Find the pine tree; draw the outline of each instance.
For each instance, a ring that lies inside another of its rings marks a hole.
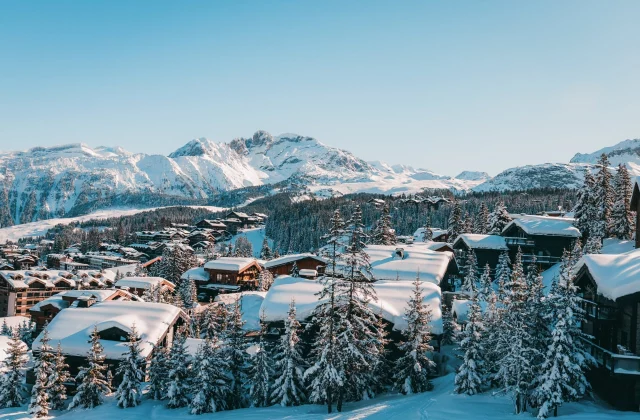
[[[595,361],[586,348],[583,340],[585,336],[580,328],[585,312],[581,304],[574,281],[573,267],[577,259],[565,250],[560,271],[560,277],[554,280],[552,290],[546,300],[546,320],[551,330],[551,334],[546,341],[547,345],[541,369],[542,373],[534,396],[539,407],[538,418],[542,419],[548,417],[552,411],[557,416],[557,408],[565,402],[577,401],[591,388],[585,376],[586,369],[595,365]]]
[[[258,279],[258,284],[257,291],[260,291],[265,292],[269,290],[274,281],[273,276],[269,270],[267,269],[263,269],[260,273]]]
[[[511,262],[507,251],[505,251],[500,255],[498,264],[496,267],[496,282],[498,286],[498,300],[503,301],[505,297],[505,288],[511,277]]]
[[[274,377],[273,361],[271,357],[271,350],[264,338],[267,332],[267,326],[264,320],[264,312],[261,316],[261,325],[259,337],[257,353],[253,357],[251,361],[251,367],[249,373],[250,390],[249,395],[251,403],[251,407],[265,407],[271,405],[271,382]]]
[[[187,406],[189,403],[189,395],[191,386],[190,382],[191,376],[191,361],[186,348],[186,333],[182,329],[176,332],[169,354],[168,367],[168,382],[166,390],[166,395],[168,399],[167,408],[178,408]]]
[[[48,392],[49,396],[50,408],[54,410],[63,410],[66,405],[67,396],[65,383],[71,379],[68,369],[69,367],[66,362],[59,342],[53,360],[52,369],[52,373],[48,381],[49,385]]]
[[[23,370],[27,362],[27,349],[24,343],[20,339],[17,329],[11,336],[6,351],[6,359],[2,361],[3,373],[0,379],[0,408],[8,408],[21,406],[23,402],[23,395],[24,387],[23,383],[24,375]]]
[[[431,214],[429,213],[427,217],[427,220],[425,224],[423,229],[422,240],[424,242],[431,242],[433,239],[433,231],[431,225]]]
[[[148,275],[148,273],[146,269],[140,264],[136,264],[136,266],[133,275],[136,277],[147,277]]]
[[[609,161],[607,155],[603,153],[599,159],[597,164],[599,169],[595,177],[595,195],[597,207],[597,221],[593,228],[601,238],[609,238],[612,230],[612,213],[614,201],[614,193],[612,185],[612,177],[609,171]]]
[[[586,237],[591,236],[591,230],[593,225],[598,217],[596,204],[595,179],[587,168],[584,175],[584,181],[582,186],[577,193],[577,202],[573,209],[575,221],[574,224],[581,232]]]
[[[471,296],[477,294],[478,276],[478,272],[477,261],[476,256],[474,250],[470,249],[467,253],[467,258],[465,266],[465,275],[462,290]]]
[[[285,321],[285,332],[281,337],[276,349],[275,356],[276,369],[274,387],[271,395],[273,403],[283,406],[295,406],[303,404],[306,399],[303,376],[304,372],[304,361],[301,352],[298,332],[300,328],[300,324],[296,319],[296,310],[293,298],[290,304],[288,315]]]
[[[397,241],[395,232],[392,226],[389,204],[385,203],[382,213],[381,218],[379,219],[375,228],[371,239],[373,244],[384,245],[395,245]]]
[[[479,299],[484,302],[487,302],[493,290],[493,285],[491,277],[491,269],[488,263],[487,263],[484,268],[483,274],[481,276],[479,281],[480,287],[478,291]]]
[[[328,265],[331,269],[331,277],[335,278],[337,275],[337,270],[340,259],[340,252],[343,245],[345,230],[345,224],[338,209],[336,209],[331,217],[330,224],[329,233],[323,236],[322,239],[326,241],[327,245],[324,255],[328,260]]]
[[[460,349],[463,353],[463,363],[458,369],[455,379],[455,385],[454,392],[472,395],[481,392],[485,374],[483,357],[485,356],[485,350],[483,347],[483,337],[485,330],[482,320],[482,314],[477,296],[472,296],[469,310],[468,321],[465,328],[461,334]]]
[[[242,319],[242,314],[240,306],[240,301],[238,298],[233,305],[233,310],[230,312],[226,330],[224,333],[225,349],[225,358],[229,364],[228,372],[231,379],[229,397],[226,405],[230,409],[242,408],[247,406],[247,401],[245,389],[247,382],[247,377],[248,355],[246,351],[245,333],[243,329],[245,323]]]
[[[494,235],[500,235],[504,229],[512,220],[503,202],[501,202],[496,205],[493,212],[489,216],[488,229],[488,233]]]
[[[391,370],[391,365],[388,358],[388,352],[387,347],[390,341],[387,337],[389,334],[387,330],[387,322],[384,320],[382,308],[381,307],[377,317],[375,329],[376,336],[375,339],[376,344],[375,353],[376,357],[375,357],[371,368],[372,376],[373,392],[377,395],[385,391],[390,383],[389,373]]]
[[[184,308],[189,311],[196,307],[198,303],[197,298],[197,288],[193,279],[189,275],[187,278],[181,281],[178,287],[178,294],[180,295],[180,299]]]
[[[273,254],[271,249],[269,246],[267,238],[265,237],[263,241],[261,250],[260,255],[260,259],[267,261],[273,259]]]
[[[194,361],[194,376],[192,393],[193,397],[190,405],[192,414],[200,414],[220,411],[226,409],[230,391],[227,373],[229,366],[223,355],[218,341],[207,337],[199,348]]]
[[[54,372],[54,364],[55,356],[53,352],[53,348],[49,345],[50,340],[46,324],[40,340],[40,346],[39,353],[34,354],[34,370],[35,382],[31,392],[31,400],[29,406],[29,414],[34,417],[46,417],[51,408],[49,390],[51,384],[50,379]]]
[[[167,387],[169,376],[170,365],[169,354],[166,348],[162,346],[155,346],[149,369],[149,378],[150,380],[148,394],[152,399],[159,400],[165,399],[167,394]]]
[[[82,368],[76,379],[81,381],[76,393],[69,407],[71,409],[78,407],[89,408],[93,408],[102,404],[104,395],[110,392],[104,372],[108,369],[104,364],[105,358],[102,345],[99,340],[99,333],[96,325],[91,334],[91,348],[88,353],[87,358],[88,365]]]
[[[453,208],[448,221],[447,234],[448,232],[448,243],[454,243],[457,238],[462,231],[463,227],[462,215],[462,211],[459,203],[456,199],[453,204]]]
[[[3,318],[3,323],[0,331],[0,335],[7,336],[11,337],[10,336],[12,335],[12,331],[10,327],[8,325],[5,318],[4,320]]]
[[[487,307],[483,315],[483,324],[485,332],[482,337],[483,341],[482,346],[485,352],[484,357],[485,370],[490,385],[495,385],[496,382],[494,378],[498,370],[497,362],[505,346],[501,339],[506,338],[505,331],[508,327],[502,323],[503,319],[504,305],[498,306],[498,295],[492,290],[487,301]]]
[[[296,261],[294,261],[292,267],[290,275],[292,277],[299,277],[299,270]]]
[[[394,378],[395,388],[404,394],[410,394],[423,392],[432,389],[432,385],[429,379],[429,375],[435,367],[435,363],[429,359],[429,353],[435,349],[430,345],[431,337],[430,326],[431,312],[425,305],[423,301],[423,293],[419,275],[414,282],[414,291],[405,310],[405,318],[407,322],[407,326],[402,332],[405,341],[401,342],[397,348],[403,353],[396,361]]]
[[[625,165],[619,164],[615,180],[615,199],[612,211],[612,235],[619,239],[624,240],[631,238],[634,230],[634,219],[631,214],[630,203],[632,192],[632,187],[630,177],[627,169]]]
[[[33,323],[30,321],[24,320],[20,325],[18,329],[20,336],[20,338],[30,349],[33,342]]]
[[[602,239],[599,235],[599,231],[595,230],[588,238],[583,251],[584,254],[600,254],[602,246]]]
[[[480,206],[475,222],[474,233],[479,234],[487,234],[489,229],[489,212],[485,202],[481,202]]]
[[[340,317],[336,308],[335,277],[324,278],[323,289],[318,295],[320,303],[314,310],[312,318],[312,324],[318,331],[315,338],[311,355],[314,360],[314,364],[305,371],[304,378],[309,384],[310,393],[309,400],[314,403],[327,405],[328,414],[332,412],[333,404],[341,399],[346,379],[337,344],[337,334]],[[336,211],[332,220],[334,229],[338,225],[336,222],[340,214]]]
[[[134,407],[140,404],[141,400],[141,384],[145,378],[144,366],[146,365],[146,360],[141,356],[141,352],[137,329],[133,323],[131,330],[128,335],[128,342],[126,345],[129,351],[124,354],[125,358],[120,362],[116,373],[121,376],[122,380],[116,392],[116,398],[118,407],[123,408]]]
[[[251,243],[246,236],[242,235],[244,236],[239,236],[236,240],[235,244],[234,255],[235,257],[239,257],[248,258],[253,257],[254,251],[253,253],[253,248]]]
[[[441,345],[449,345],[454,344],[458,330],[458,326],[453,317],[451,311],[449,307],[443,304],[442,309],[443,335],[442,334]]]

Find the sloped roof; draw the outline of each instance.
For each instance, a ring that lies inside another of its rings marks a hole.
[[[135,323],[140,336],[141,357],[147,357],[151,352],[154,344],[158,342],[167,331],[172,322],[180,315],[181,310],[175,306],[167,304],[127,301],[104,301],[93,305],[87,308],[69,308],[62,311],[52,320],[48,327],[49,334],[52,343],[60,342],[64,354],[85,357],[91,345],[90,340],[90,335],[95,325],[100,329],[105,326],[121,325],[129,328]],[[120,360],[127,351],[127,343],[108,340],[100,340],[106,357],[113,360]],[[33,349],[39,350],[42,333],[34,340]]]
[[[504,227],[503,232],[507,231],[514,224],[522,229],[526,233],[530,235],[535,235],[556,236],[577,238],[581,237],[581,232],[573,225],[574,219],[570,218],[553,217],[545,216],[523,215],[511,215],[515,218]]]
[[[574,267],[576,275],[581,269],[587,269],[597,286],[597,292],[603,296],[614,301],[621,297],[640,292],[640,248],[633,251],[621,254],[588,254],[583,256]]]
[[[175,288],[174,284],[163,278],[159,277],[126,277],[119,280],[114,285],[119,288],[125,287],[137,289],[149,289],[152,287],[156,287],[164,285],[170,288]]]
[[[263,265],[266,268],[271,268],[301,260],[307,258],[311,258],[316,260],[319,262],[326,264],[326,260],[319,256],[309,253],[302,253],[300,254],[295,254],[287,255],[274,259],[265,262]]]
[[[509,249],[506,244],[504,237],[496,235],[472,234],[461,234],[455,239],[454,246],[460,241],[464,242],[469,249],[477,249],[500,250],[506,251]]]
[[[255,263],[257,264],[257,260],[254,258],[225,257],[222,257],[215,260],[208,261],[204,266],[204,268],[213,270],[228,271],[240,271],[246,268]]]

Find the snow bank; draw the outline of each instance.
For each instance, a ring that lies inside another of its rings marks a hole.
[[[26,317],[22,316],[10,316],[6,317],[0,317],[0,327],[6,322],[7,326],[11,328],[17,328],[22,325],[25,321],[28,323],[30,322],[30,319]]]
[[[320,302],[317,295],[323,288],[321,281],[309,280],[287,276],[283,276],[276,278],[271,288],[267,293],[260,309],[264,314],[266,322],[283,321],[287,316],[291,299],[295,299],[298,320],[304,320],[310,317],[316,307]],[[378,314],[381,309],[383,318],[394,324],[394,330],[401,330],[406,328],[407,324],[404,318],[404,311],[413,292],[413,283],[406,281],[378,281],[372,284],[377,294],[378,300],[370,302],[371,308]],[[432,310],[432,318],[431,325],[433,333],[438,334],[442,333],[442,319],[440,306],[441,300],[441,292],[439,287],[433,283],[423,282],[422,285],[424,296],[423,302]]]

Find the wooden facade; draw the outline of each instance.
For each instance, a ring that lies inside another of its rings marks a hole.
[[[509,255],[513,263],[519,247],[522,251],[523,257],[523,263],[526,265],[532,262],[535,255],[538,266],[545,269],[561,261],[564,250],[572,250],[576,238],[568,236],[552,235],[532,235],[528,234],[520,227],[513,223],[502,234],[509,248]]]
[[[35,281],[31,282],[27,287],[15,287],[6,280],[0,276],[0,316],[30,316],[29,309],[34,305],[58,293],[74,289],[73,282],[62,279],[56,282],[55,287],[47,287],[45,282]]]
[[[273,276],[276,277],[282,275],[289,275],[293,269],[294,261],[299,270],[305,269],[318,271],[319,273],[323,273],[326,263],[324,260],[318,257],[308,256],[304,256],[299,259],[291,260],[284,262],[281,264],[269,265],[270,261],[265,264],[265,268],[270,271]]]

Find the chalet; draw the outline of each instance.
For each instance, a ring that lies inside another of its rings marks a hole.
[[[175,290],[175,286],[172,282],[160,277],[125,277],[115,282],[116,289],[124,289],[138,296],[142,296],[144,292],[153,288],[160,288],[160,290],[172,292]]]
[[[501,253],[509,250],[504,237],[497,235],[469,234],[461,234],[456,239],[453,245],[459,263],[462,267],[464,265],[468,255],[472,251],[476,254],[477,266],[482,270],[488,263],[493,271],[497,265]]]
[[[144,243],[134,243],[129,245],[129,247],[134,249],[145,254],[150,258],[156,257],[162,255],[163,251],[166,246],[165,242],[152,241]]]
[[[13,316],[17,315],[28,316],[28,310],[34,305],[43,300],[61,292],[76,288],[76,282],[72,274],[65,272],[41,271],[0,271],[0,316]]]
[[[326,260],[323,258],[310,253],[304,253],[302,254],[298,254],[288,255],[267,261],[263,265],[265,269],[269,270],[274,277],[281,275],[290,275],[295,263],[299,270],[306,269],[322,273],[326,265]]]
[[[199,292],[203,291],[212,292],[212,296],[221,291],[235,291],[252,289],[256,287],[257,283],[257,279],[261,268],[258,262],[255,258],[246,258],[223,257],[207,262],[204,266],[204,270],[208,277],[207,282],[196,281]]]
[[[204,219],[202,220],[196,224],[197,228],[202,229],[209,229],[215,231],[223,231],[227,230],[227,226],[223,222],[219,220],[214,220]]]
[[[448,234],[446,229],[431,228],[432,232],[432,240],[436,242],[447,242],[448,238]],[[423,241],[424,227],[420,227],[415,231],[413,235],[414,243]]]
[[[588,341],[592,354],[598,362],[598,367],[590,372],[592,387],[613,405],[620,409],[640,411],[640,323],[638,314],[640,310],[640,281],[638,275],[640,271],[640,248],[623,254],[587,254],[575,266],[576,281],[586,310],[586,318],[582,326],[583,331],[593,338]]]
[[[556,263],[560,262],[564,250],[573,248],[574,241],[581,237],[581,233],[573,224],[574,220],[570,218],[526,215],[512,215],[513,219],[503,230],[501,236],[503,236],[510,251],[511,262],[514,260],[519,247],[523,254],[523,262],[526,266],[535,259],[541,268],[547,268]]]
[[[77,279],[84,288],[101,288],[110,287],[114,285],[115,281],[116,273],[110,270],[78,270],[76,273]]]
[[[223,223],[228,224],[228,222],[235,224],[237,228],[245,228],[254,227],[264,222],[264,219],[262,217],[254,215],[249,215],[243,212],[231,211],[225,216],[225,220],[222,220]],[[235,220],[238,222],[231,222]]]
[[[62,310],[71,307],[77,307],[99,302],[106,301],[125,300],[123,301],[134,300],[138,298],[125,290],[109,289],[98,289],[96,290],[70,290],[59,293],[41,301],[29,309],[29,313],[33,322],[36,324],[36,332],[40,332],[46,323],[50,323],[53,318]]]
[[[197,229],[192,232],[188,235],[187,239],[192,247],[197,243],[205,241],[205,242],[209,242],[213,243],[215,242],[215,238],[210,230],[201,229]]]
[[[89,269],[90,268],[98,270],[123,266],[128,265],[136,264],[139,262],[138,260],[128,259],[111,255],[105,255],[97,253],[89,253],[85,258],[85,262],[89,265]]]
[[[180,327],[188,322],[188,318],[181,309],[169,304],[128,301],[106,301],[93,303],[89,300],[85,306],[64,309],[48,324],[48,331],[52,343],[60,343],[65,358],[72,376],[76,376],[80,368],[87,363],[86,356],[91,346],[90,337],[93,330],[97,328],[106,359],[105,363],[115,375],[117,366],[127,353],[128,336],[134,323],[139,335],[140,355],[149,362],[156,345],[171,346],[175,332]],[[33,351],[39,353],[42,333],[34,340]],[[119,379],[116,374],[113,384],[118,385]],[[33,377],[32,373],[26,377]]]

